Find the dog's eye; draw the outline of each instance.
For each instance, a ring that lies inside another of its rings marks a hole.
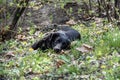
[[[59,42],[61,42],[60,38],[58,41]]]
[[[66,44],[66,42],[63,42],[63,44]]]
[[[59,43],[62,41],[59,39],[54,42]]]

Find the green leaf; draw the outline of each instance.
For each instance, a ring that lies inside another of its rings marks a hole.
[[[60,58],[61,59],[65,61],[66,62],[70,63],[70,61],[65,55],[61,55]]]

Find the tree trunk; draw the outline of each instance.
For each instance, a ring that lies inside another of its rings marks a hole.
[[[120,0],[115,0],[114,5],[115,6],[114,9],[114,18],[118,20],[119,18],[118,12],[119,14],[120,12],[120,5],[119,7],[120,3]],[[117,9],[119,10],[116,10]]]
[[[26,8],[28,4],[29,0],[20,0],[20,4],[19,2],[20,6],[21,7],[17,7],[14,14],[11,24],[9,25],[9,29],[3,33],[0,34],[2,34],[2,38],[3,42],[5,40],[7,40],[13,37],[15,33],[16,27],[16,25],[19,20],[19,19],[23,13]],[[26,5],[25,6],[25,4],[26,4]]]
[[[110,0],[107,1],[109,2],[107,2],[104,0],[103,0],[104,10],[105,8],[107,18],[108,20],[108,22],[112,22],[112,19],[110,13],[111,6],[110,5]]]
[[[102,9],[101,8],[102,4],[101,0],[97,0],[98,4],[98,13],[100,18],[102,15]]]
[[[89,9],[92,10],[92,5],[91,0],[89,0]]]

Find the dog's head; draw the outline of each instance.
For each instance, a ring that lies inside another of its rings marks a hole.
[[[63,34],[55,32],[53,33],[52,33],[48,35],[39,41],[33,44],[32,47],[34,50],[38,49],[39,48],[43,50],[50,48],[52,48],[55,52],[59,52],[63,49],[69,48],[70,44],[70,39],[69,41],[68,37]]]
[[[70,41],[66,35],[59,33],[54,33],[52,36],[51,42],[53,50],[56,52],[60,52],[61,50],[66,49],[70,47]]]

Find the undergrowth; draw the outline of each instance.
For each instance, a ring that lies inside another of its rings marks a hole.
[[[52,79],[86,79],[95,80],[99,79],[106,80],[119,80],[120,78],[120,53],[119,55],[120,47],[120,32],[117,26],[112,26],[108,24],[108,25],[98,27],[94,24],[91,24],[91,26],[87,27],[83,24],[79,24],[72,27],[77,30],[81,33],[81,40],[77,41],[74,41],[72,45],[70,50],[66,50],[65,53],[59,54],[54,52],[53,50],[49,49],[45,51],[37,50],[32,50],[30,46],[37,40],[39,40],[43,35],[43,33],[39,34],[35,37],[34,35],[35,33],[35,29],[31,28],[29,32],[25,32],[29,35],[25,36],[26,40],[20,41],[22,40],[14,39],[7,41],[0,46],[0,55],[2,55],[1,59],[0,70],[0,75],[12,80],[24,80],[29,79],[36,80],[43,79],[47,80]],[[93,50],[86,53],[76,50],[77,47],[81,47],[83,43],[92,46]],[[7,55],[11,50],[11,54]],[[10,56],[13,55],[12,57]]]

